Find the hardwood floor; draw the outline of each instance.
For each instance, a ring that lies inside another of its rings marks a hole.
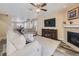
[[[59,46],[56,51],[55,50],[54,56],[79,56],[79,52],[77,52],[64,48],[61,46]]]

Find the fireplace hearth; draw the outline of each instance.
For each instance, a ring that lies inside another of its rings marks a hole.
[[[73,32],[69,32],[68,30],[67,35],[67,41],[72,44],[78,47],[79,47],[79,33]]]

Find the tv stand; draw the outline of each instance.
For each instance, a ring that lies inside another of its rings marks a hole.
[[[58,40],[57,34],[57,30],[55,29],[42,29],[42,36],[48,38]]]

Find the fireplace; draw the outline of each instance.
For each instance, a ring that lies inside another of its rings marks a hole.
[[[68,25],[64,25],[64,38],[63,42],[65,43],[69,46],[75,50],[79,52],[79,25],[77,24],[66,24]]]
[[[79,33],[75,32],[72,32],[68,31],[67,34],[67,41],[72,44],[78,47],[79,47]]]

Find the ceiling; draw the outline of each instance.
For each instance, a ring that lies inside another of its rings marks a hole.
[[[29,10],[33,8],[33,6],[28,3],[0,3],[0,11],[8,11],[6,12],[12,15],[12,16],[16,16],[22,18],[23,19],[36,17],[36,15],[37,15],[33,9],[33,11]],[[65,7],[69,5],[70,4],[64,3],[47,3],[47,6],[44,8],[47,8],[48,11],[47,12],[43,12],[43,11],[39,14],[41,15],[47,15],[51,13],[51,12],[55,12],[61,10]]]

